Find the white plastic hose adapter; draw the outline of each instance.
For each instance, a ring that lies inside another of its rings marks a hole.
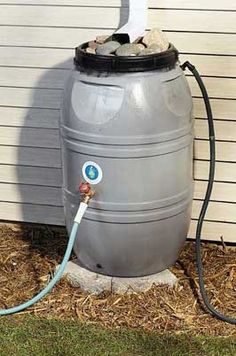
[[[88,207],[88,205],[86,203],[82,202],[81,202],[76,215],[74,219],[74,222],[78,224],[80,224],[83,217]]]

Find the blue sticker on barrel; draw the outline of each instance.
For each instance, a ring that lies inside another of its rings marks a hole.
[[[98,170],[95,166],[91,165],[88,165],[85,170],[85,173],[87,177],[91,180],[96,180],[98,178],[99,174]]]

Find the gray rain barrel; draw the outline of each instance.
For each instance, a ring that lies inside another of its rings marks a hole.
[[[193,186],[192,168],[193,156],[193,129],[192,100],[190,90],[183,72],[178,63],[178,52],[171,44],[168,50],[159,54],[139,57],[126,57],[98,56],[84,52],[85,44],[76,49],[75,68],[71,73],[65,87],[61,118],[61,139],[63,174],[63,196],[67,229],[70,231],[80,200],[78,189],[80,182],[86,180],[91,182],[96,193],[81,224],[74,250],[81,266],[95,272],[113,276],[131,277],[149,275],[163,270],[175,263],[188,232],[190,222]]]

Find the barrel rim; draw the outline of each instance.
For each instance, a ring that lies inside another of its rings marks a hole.
[[[85,52],[85,48],[87,47],[89,42],[86,42],[75,48],[75,55],[74,59],[75,67],[79,70],[106,72],[119,72],[123,73],[132,72],[140,72],[174,68],[179,58],[179,53],[172,43],[169,44],[169,48],[165,51],[159,53],[155,53],[150,55],[140,56],[117,56],[99,55]]]

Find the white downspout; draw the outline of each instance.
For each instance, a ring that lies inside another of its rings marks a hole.
[[[126,38],[128,39],[121,42],[128,42],[132,43],[133,42],[139,37],[143,36],[147,27],[148,15],[148,0],[129,0],[129,18],[127,24],[126,24],[122,27],[116,31],[112,37],[115,39],[119,40],[119,36],[121,38]]]

